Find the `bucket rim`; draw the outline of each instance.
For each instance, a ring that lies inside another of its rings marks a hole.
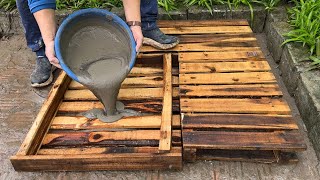
[[[78,82],[79,82],[79,80],[75,73],[66,65],[62,56],[61,51],[60,40],[62,35],[68,24],[78,17],[84,14],[90,13],[94,13],[99,14],[103,16],[106,16],[106,18],[109,18],[114,22],[120,25],[127,33],[129,35],[131,47],[131,58],[129,66],[130,70],[132,69],[135,63],[136,55],[136,43],[133,36],[132,32],[130,28],[121,18],[109,11],[104,9],[90,8],[86,9],[84,9],[78,10],[69,15],[61,24],[59,27],[54,40],[54,45],[56,57],[58,58],[60,64],[62,69],[66,72],[69,77]]]

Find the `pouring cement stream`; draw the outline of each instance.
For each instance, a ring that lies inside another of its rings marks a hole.
[[[93,109],[81,114],[90,119],[97,118],[105,122],[113,122],[118,120],[125,116],[136,116],[140,114],[132,110],[126,110],[121,102],[117,102],[117,97],[122,83],[130,71],[129,65],[131,58],[131,49],[129,37],[122,28],[116,28],[116,25],[106,21],[98,19],[88,18],[87,21],[83,21],[75,25],[74,30],[69,32],[65,35],[68,45],[64,52],[66,63],[75,74],[77,74],[79,82],[91,90],[104,106],[104,110],[100,109]]]

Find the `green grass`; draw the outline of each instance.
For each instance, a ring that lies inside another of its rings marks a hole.
[[[309,60],[313,61],[310,68],[312,69],[320,67],[320,38],[320,0],[292,0],[296,6],[288,10],[290,18],[289,24],[295,29],[284,35],[288,38],[283,44],[291,42],[295,42],[302,43],[302,46],[305,46],[309,48],[310,56]]]
[[[15,9],[16,9],[16,1],[14,0],[0,0],[0,10],[1,8],[4,9],[6,11],[11,11]]]
[[[121,7],[122,5],[122,4],[121,0],[56,0],[57,8],[58,9],[70,9],[75,10],[89,8],[106,8],[117,7]]]

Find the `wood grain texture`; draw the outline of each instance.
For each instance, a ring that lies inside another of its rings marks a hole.
[[[214,73],[235,72],[255,72],[266,71],[270,71],[271,69],[267,61],[248,61],[244,62],[225,62],[205,63],[180,63],[180,73],[184,74],[187,73]]]
[[[67,88],[71,80],[63,71],[59,76],[52,88],[50,92],[47,99],[41,108],[32,126],[22,144],[17,154],[18,155],[20,156],[31,155],[35,154],[40,147],[42,140],[44,137],[50,126],[52,118],[54,117],[58,107],[62,99],[63,95]]]
[[[185,129],[242,129],[255,130],[259,129],[264,130],[298,130],[298,127],[292,116],[288,115],[268,115],[246,114],[184,114],[182,121],[182,128]]]
[[[275,76],[270,72],[244,72],[240,73],[202,73],[184,74],[180,74],[179,79],[179,81],[181,85],[188,84],[251,84],[256,83],[254,84],[267,83],[275,83],[277,82]]]
[[[147,153],[158,154],[158,147],[92,147],[90,148],[84,147],[82,148],[65,148],[45,149],[40,149],[37,154],[38,155],[87,155],[92,154],[90,155],[97,154],[110,154],[137,153]],[[170,153],[177,153],[181,152],[181,147],[172,147]]]
[[[223,161],[234,161],[260,163],[284,163],[297,162],[298,160],[297,155],[296,157],[295,153],[281,152],[279,156],[276,157],[274,151],[270,151],[256,150],[258,151],[250,150],[205,150],[199,149],[197,152],[197,160],[205,160],[210,161],[214,160]]]
[[[248,26],[221,26],[203,27],[188,27],[183,26],[179,27],[164,27],[160,29],[166,34],[202,34],[221,33],[229,34],[231,33],[235,33],[239,34],[244,33],[252,33],[252,31],[250,27]]]
[[[172,68],[172,63],[171,54],[165,54],[163,58],[163,63],[164,75],[163,73],[164,78],[163,97],[163,105],[161,123],[160,131],[159,152],[166,153],[164,152],[169,152],[171,148],[172,120]]]
[[[201,51],[199,52],[205,51],[224,52],[228,51],[232,52],[237,51],[260,51],[260,49],[258,46],[254,47],[250,46],[246,47],[246,46],[233,45],[233,43],[222,43],[224,44],[218,43],[205,42],[203,43],[195,43],[179,44],[173,48],[166,50],[164,50],[156,49],[150,46],[144,46],[141,48],[141,52],[157,52],[161,51],[172,52],[176,51],[181,52],[192,52]]]
[[[77,147],[90,146],[94,147],[101,146],[128,146],[132,147],[149,146],[159,146],[160,132],[159,130],[125,130],[115,129],[112,131],[86,131],[80,132],[70,131],[54,132],[50,132],[46,135],[42,144],[42,148],[49,148],[65,146],[66,147]],[[173,146],[177,146],[181,145],[181,130],[172,130],[172,140]]]
[[[105,170],[153,170],[157,169],[159,170],[164,169],[181,170],[182,166],[182,155],[181,148],[179,152],[175,152],[163,154],[145,153],[123,153],[111,154],[79,155],[65,156],[67,155],[47,155],[25,156],[14,156],[10,159],[16,171],[82,171]]]
[[[149,88],[156,87],[162,87],[163,85],[163,76],[161,75],[157,76],[153,76],[139,77],[130,77],[126,78],[122,84],[121,88],[133,88],[144,87],[146,88],[151,87]],[[87,89],[86,87],[75,81],[72,81],[69,86],[69,89]],[[173,85],[177,85],[179,84],[177,76],[173,76]]]
[[[103,122],[98,119],[91,120],[85,117],[58,116],[54,118],[50,128],[52,129],[61,130],[76,130],[97,129],[109,129],[113,128],[117,129],[122,128],[129,129],[127,128],[138,129],[136,128],[143,129],[150,129],[148,128],[158,129],[160,128],[161,120],[161,115],[146,115],[148,116],[126,117],[125,117],[116,122],[111,123],[107,123]],[[180,119],[180,115],[173,115],[172,118],[172,124],[173,128],[180,128],[181,124]]]
[[[174,20],[176,21],[168,20],[161,20],[157,21],[157,25],[162,28],[165,27],[179,27],[183,26],[192,27],[202,27],[221,26],[249,26],[247,20],[233,20],[229,19],[231,20],[214,20],[216,21],[208,20],[200,20],[202,21],[196,20]]]
[[[284,100],[280,99],[272,99],[268,98],[258,99],[251,99],[245,98],[241,99],[229,98],[227,99],[223,98],[207,99],[203,98],[197,99],[193,99],[181,98],[180,103],[181,101],[180,107],[181,105],[181,112],[202,112],[225,113],[242,113],[265,114],[289,114],[291,113],[290,109],[288,105]]]
[[[283,94],[280,90],[279,86],[276,84],[243,84],[241,85],[196,85],[198,86],[192,85],[180,85],[180,96],[193,97],[223,97],[221,96],[228,97],[254,97],[275,96],[282,96]]]
[[[162,99],[163,97],[163,88],[132,88],[128,89],[120,89],[120,91],[118,95],[118,100],[129,100],[150,99]],[[90,90],[86,89],[82,89],[78,90],[67,90],[64,95],[64,100],[73,101],[80,101],[85,100],[83,101],[91,100],[95,101],[99,100],[96,97]],[[173,88],[173,94],[172,94],[174,98],[178,98],[179,94],[179,89],[180,88],[177,87]]]
[[[290,131],[286,131],[264,132],[235,132],[213,131],[201,131],[183,132],[183,146],[187,148],[213,149],[253,150],[273,150],[296,151],[302,151],[306,149],[306,145],[305,145],[299,132],[295,130]]]
[[[211,62],[224,61],[222,62],[229,61],[240,61],[247,60],[256,61],[260,59],[265,58],[264,57],[263,53],[259,50],[251,49],[252,50],[242,51],[231,51],[207,52],[179,52],[179,62],[187,62],[191,63],[192,62],[196,63],[203,62]]]
[[[147,100],[127,101],[120,101],[125,104],[125,108],[130,109],[144,113],[154,113],[158,114],[162,112],[162,101],[160,100],[151,100],[145,99]],[[62,102],[58,109],[58,112],[61,113],[74,112],[78,113],[90,110],[94,108],[103,108],[103,106],[101,102],[97,101],[75,101],[73,102]],[[173,100],[173,111],[178,112],[179,110],[179,100]]]
[[[237,45],[248,46],[248,44],[252,44],[255,43],[255,47],[257,42],[257,41],[253,33],[245,33],[243,34],[193,34],[185,35],[183,34],[179,35],[175,35],[178,37],[181,44],[191,43],[208,42],[214,43],[222,45],[226,43],[231,43],[229,42],[236,43],[232,45],[234,45],[239,44]]]

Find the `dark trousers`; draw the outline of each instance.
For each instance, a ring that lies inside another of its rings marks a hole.
[[[30,12],[28,4],[28,0],[17,0],[16,3],[17,3],[17,7],[21,17],[22,23],[24,27],[25,31],[25,35],[28,47],[39,56],[45,56],[45,49],[44,45],[38,25],[32,13]],[[157,0],[141,0],[141,9],[142,29],[145,30],[151,30],[157,28],[156,22],[158,13],[158,7]]]

